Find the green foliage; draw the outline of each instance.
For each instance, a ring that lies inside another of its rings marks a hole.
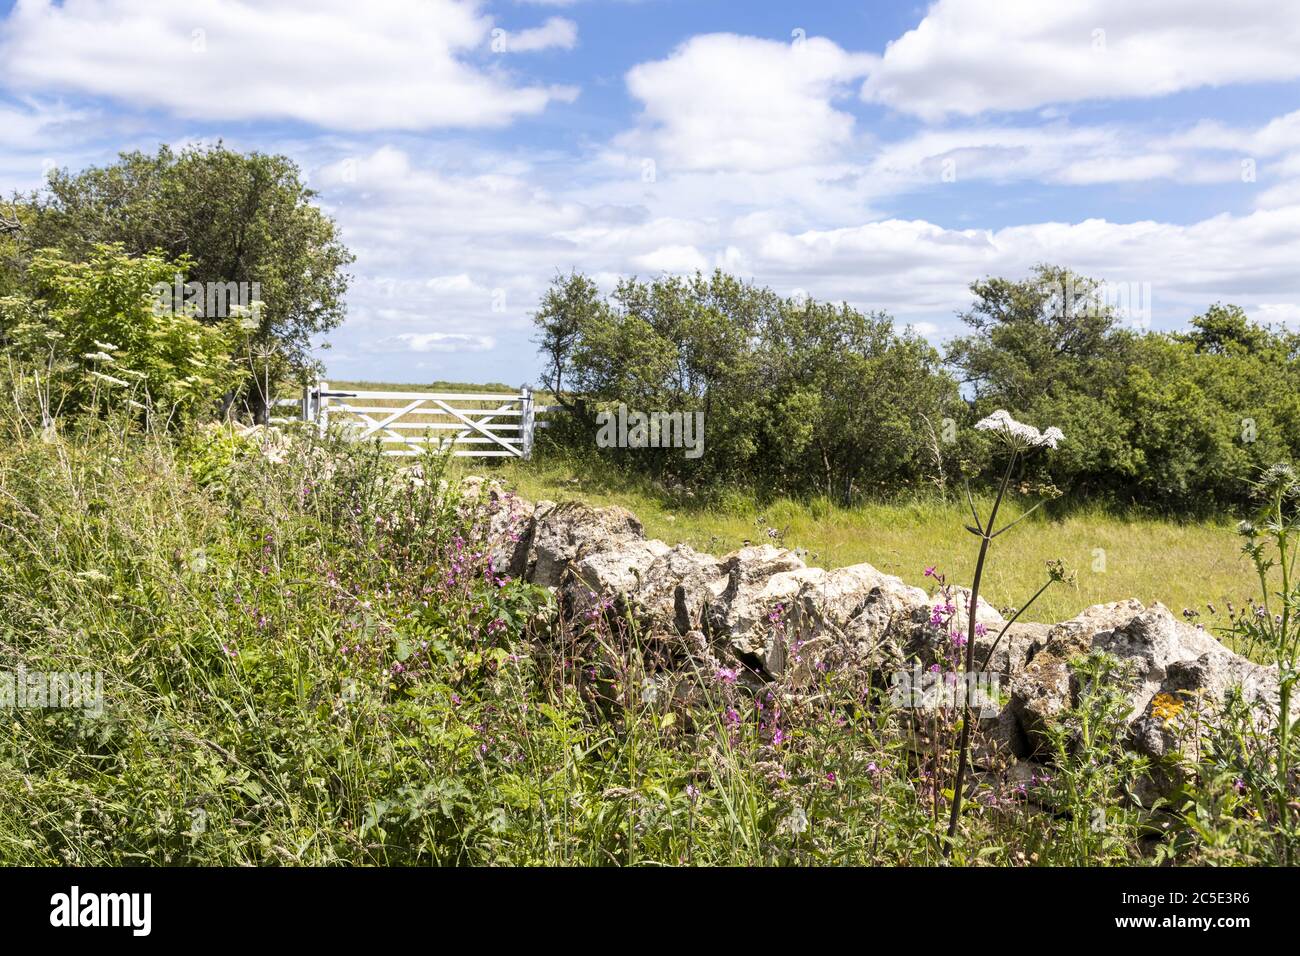
[[[238,315],[216,324],[204,324],[184,312],[158,308],[151,289],[187,267],[187,261],[171,262],[156,254],[132,258],[118,244],[96,246],[83,261],[71,261],[56,249],[38,251],[26,267],[30,293],[0,298],[0,346],[19,362],[45,366],[46,411],[74,411],[103,399],[141,409],[151,409],[164,416],[191,416],[213,406],[217,398],[240,379],[231,355],[248,334]]]
[[[1040,474],[1072,497],[1143,503],[1172,511],[1208,513],[1243,502],[1246,478],[1269,462],[1300,455],[1300,365],[1295,360],[1298,339],[1293,334],[1250,324],[1241,309],[1217,305],[1192,320],[1190,334],[1140,333],[1124,327],[1095,282],[1055,267],[1040,266],[1024,281],[993,279],[971,285],[977,301],[963,317],[973,334],[949,342],[947,359],[973,391],[973,411],[980,416],[1002,407],[1024,421],[1056,423],[1068,437],[1058,454],[1042,462]]]
[[[1037,799],[1058,815],[1047,838],[1036,848],[1042,862],[1058,865],[1121,865],[1131,862],[1149,815],[1140,808],[1133,787],[1147,770],[1146,760],[1124,746],[1131,706],[1130,695],[1139,678],[1132,663],[1095,652],[1071,663],[1072,683],[1078,687],[1077,697],[1065,713],[1047,725],[1047,744],[1053,759],[1051,770],[1045,772]]]
[[[1239,307],[1214,305],[1183,334],[1142,331],[1125,326],[1100,283],[1054,266],[1040,266],[1025,280],[994,278],[972,283],[974,302],[963,318],[972,333],[948,342],[944,364],[930,345],[908,331],[898,333],[888,315],[810,301],[787,300],[719,272],[707,277],[625,280],[607,300],[592,280],[578,273],[558,277],[535,314],[545,366],[544,383],[571,412],[548,436],[573,455],[593,455],[594,412],[624,403],[629,409],[705,412],[705,455],[692,462],[678,449],[616,449],[603,454],[626,471],[720,496],[731,485],[764,495],[824,495],[842,503],[887,496],[924,482],[946,492],[962,477],[992,485],[1000,476],[988,444],[968,426],[1000,407],[1025,422],[1057,424],[1067,437],[1058,454],[1018,470],[1014,481],[1045,484],[1072,498],[1204,514],[1242,503],[1244,479],[1270,461],[1300,456],[1300,336],[1252,324]]]
[[[55,434],[42,434],[7,404],[0,412],[0,671],[103,673],[102,714],[70,708],[15,707],[0,727],[0,862],[11,864],[566,864],[599,865],[936,864],[944,792],[920,762],[913,726],[850,648],[816,650],[791,626],[787,678],[760,686],[703,660],[665,662],[665,643],[640,632],[611,607],[576,629],[560,617],[550,592],[506,577],[493,564],[486,531],[517,521],[510,495],[463,500],[443,458],[400,470],[373,445],[295,431],[193,425],[180,433],[122,427],[112,416],[70,416]],[[1025,782],[982,774],[954,847],[953,860],[969,865],[1152,862],[1134,833],[1160,830],[1123,798],[1134,764],[1116,743],[1121,692],[1099,662],[1079,668],[1080,696],[1051,738],[1058,765]],[[1269,859],[1230,778],[1227,792],[1204,788],[1205,812],[1168,842],[1167,863]],[[1097,830],[1098,806],[1110,830]]]
[[[316,193],[304,185],[298,168],[284,156],[234,152],[218,143],[214,146],[190,146],[177,153],[164,145],[154,154],[124,152],[116,163],[75,172],[52,170],[45,190],[33,198],[25,232],[30,248],[59,247],[71,260],[89,259],[100,244],[120,242],[128,255],[142,257],[157,250],[168,260],[188,259],[187,279],[200,283],[259,283],[263,307],[255,337],[273,380],[287,371],[312,367],[310,348],[313,337],[338,325],[345,315],[346,268],[354,259],[339,240],[334,222],[313,203]]]
[[[16,200],[9,202],[0,201],[0,298],[12,294],[20,289],[24,265],[24,245],[22,241],[23,232],[31,211],[27,203]]]
[[[1234,619],[1234,633],[1245,645],[1263,650],[1277,667],[1278,695],[1275,756],[1249,774],[1258,791],[1264,783],[1274,798],[1269,805],[1259,808],[1259,816],[1277,836],[1285,850],[1280,855],[1285,862],[1292,862],[1300,841],[1300,804],[1296,803],[1300,785],[1295,752],[1297,724],[1293,708],[1294,690],[1300,678],[1300,580],[1296,575],[1296,557],[1299,550],[1300,518],[1296,508],[1300,495],[1300,477],[1289,464],[1276,464],[1265,470],[1254,484],[1259,503],[1254,520],[1242,522],[1239,530],[1243,540],[1243,553],[1252,561],[1259,579],[1260,598]],[[1270,579],[1274,572],[1279,579],[1275,589]]]
[[[864,315],[848,307],[789,300],[716,271],[712,276],[622,281],[607,301],[589,278],[576,274],[556,279],[535,317],[547,366],[544,381],[577,415],[556,437],[573,450],[590,448],[596,431],[592,413],[622,403],[634,411],[703,412],[706,454],[696,462],[685,458],[681,449],[613,449],[607,457],[626,462],[629,469],[700,487],[736,482],[775,491],[823,493],[841,499],[911,477],[924,466],[929,447],[919,427],[923,414],[937,420],[958,409],[955,385],[939,374],[939,355],[912,333],[898,334],[885,314]]]
[[[973,282],[970,288],[975,301],[962,318],[974,334],[950,342],[947,359],[973,388],[977,404],[1029,413],[1046,396],[1088,392],[1100,381],[1113,381],[1124,362],[1129,335],[1120,334],[1115,313],[1100,297],[1100,284],[1058,267],[1038,266],[1029,278],[1019,281],[997,278]]]

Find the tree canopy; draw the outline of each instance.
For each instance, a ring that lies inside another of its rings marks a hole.
[[[1054,454],[1036,458],[1018,478],[1052,486],[1074,498],[1142,504],[1173,511],[1209,511],[1242,502],[1247,478],[1274,461],[1300,457],[1300,336],[1255,323],[1237,306],[1215,304],[1190,320],[1187,332],[1159,332],[1132,327],[1106,300],[1101,283],[1058,266],[1042,265],[1022,279],[991,277],[971,283],[972,304],[961,316],[970,331],[948,342],[944,355],[882,312],[863,312],[848,305],[789,299],[722,273],[620,282],[606,299],[594,281],[578,273],[558,277],[535,315],[548,388],[579,413],[573,423],[550,434],[573,449],[591,453],[593,411],[620,403],[640,410],[705,411],[706,454],[693,461],[670,449],[601,452],[624,469],[704,487],[730,483],[777,493],[824,494],[846,500],[966,477],[979,481],[994,475],[993,452],[972,424],[999,407],[1038,427],[1058,426],[1068,437]]]
[[[334,221],[315,204],[316,193],[305,185],[298,167],[284,156],[231,151],[219,143],[175,151],[164,145],[155,153],[128,152],[111,164],[75,172],[51,170],[45,189],[23,200],[23,240],[28,249],[57,248],[70,260],[86,261],[104,244],[118,243],[127,256],[140,257],[156,253],[168,261],[187,261],[186,280],[199,283],[257,283],[263,305],[252,341],[263,356],[270,356],[273,376],[311,367],[314,339],[339,325],[345,316],[344,296],[350,279],[345,270],[354,258],[341,241]],[[223,316],[203,316],[203,321],[219,321]]]

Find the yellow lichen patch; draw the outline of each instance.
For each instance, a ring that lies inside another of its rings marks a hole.
[[[1152,716],[1166,722],[1173,720],[1184,710],[1184,704],[1171,695],[1164,693],[1159,693],[1152,702]]]

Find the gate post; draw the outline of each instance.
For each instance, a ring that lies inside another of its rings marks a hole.
[[[522,408],[521,423],[521,444],[522,456],[524,460],[530,460],[533,446],[535,424],[533,390],[526,385],[521,388],[521,404]]]
[[[329,398],[324,394],[328,389],[328,382],[322,380],[317,382],[317,412],[316,416],[321,434],[326,434],[328,430],[329,415],[328,408]]]

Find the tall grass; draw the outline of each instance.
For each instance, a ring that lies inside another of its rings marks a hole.
[[[911,714],[899,712],[867,663],[836,653],[800,651],[796,632],[788,679],[762,685],[713,656],[715,649],[640,632],[606,605],[571,620],[548,592],[504,577],[493,562],[486,533],[510,499],[461,501],[443,459],[401,473],[375,449],[313,434],[239,433],[223,426],[173,436],[112,415],[62,421],[45,430],[9,410],[0,412],[0,670],[102,672],[103,714],[71,708],[16,708],[5,713],[0,740],[0,862],[30,864],[621,864],[936,863],[948,769],[925,758],[929,744]],[[1101,789],[1073,802],[1046,780],[1020,780],[1007,770],[980,775],[952,855],[961,864],[1141,862],[1153,858],[1138,834],[1148,812],[1119,812],[1123,794]],[[1222,835],[1238,817],[1231,810],[1204,835],[1188,831],[1172,859],[1196,862],[1211,845],[1225,862],[1255,859]],[[1113,841],[1067,838],[1098,802],[1116,807]]]

